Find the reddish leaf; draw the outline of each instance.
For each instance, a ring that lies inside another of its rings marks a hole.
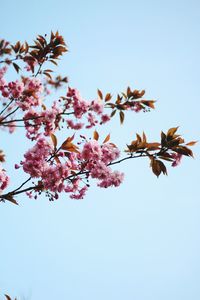
[[[113,117],[115,114],[117,110],[115,110],[117,109],[113,110],[110,116],[111,117]]]
[[[103,143],[105,143],[109,141],[110,139],[110,134],[108,134],[104,140]]]
[[[93,139],[97,141],[98,141],[99,137],[99,135],[97,131],[95,130],[93,134]]]
[[[97,89],[99,90],[97,90],[99,98],[102,100],[103,100],[103,95],[101,91],[102,90]]]
[[[123,124],[124,120],[124,118],[125,116],[123,111],[120,111],[120,123]]]
[[[55,150],[57,146],[57,139],[55,135],[53,134],[51,134],[51,137]]]
[[[112,97],[110,93],[107,93],[105,98],[105,102],[111,101],[110,100]]]
[[[161,132],[161,143],[162,147],[165,147],[167,143],[166,136],[167,135],[163,132]]]
[[[178,130],[179,126],[178,127],[170,128],[167,133],[167,137],[168,136],[172,137],[176,132]]]
[[[17,73],[19,72],[20,68],[17,64],[13,62],[13,66]]]
[[[146,144],[147,141],[145,133],[143,131],[143,142]]]
[[[177,153],[187,156],[189,156],[193,157],[193,153],[192,150],[191,150],[188,148],[184,146],[178,146],[180,147],[175,147],[171,149]]]
[[[158,176],[162,173],[161,172],[165,175],[167,175],[167,170],[163,162],[159,160],[152,158],[151,159],[151,165],[153,173],[158,177],[160,177]]]
[[[140,135],[136,133],[137,140],[140,144],[142,141],[142,139]]]
[[[190,142],[189,142],[185,145],[190,146],[196,145],[195,144],[199,141],[192,141]]]

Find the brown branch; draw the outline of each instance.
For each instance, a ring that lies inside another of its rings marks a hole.
[[[41,118],[44,118],[44,116],[38,116],[30,118],[14,119],[2,122],[1,120],[0,122],[0,126],[3,125],[4,125],[15,122],[20,122],[29,121]],[[61,115],[70,115],[74,114],[74,112],[71,112],[67,113],[59,113],[57,116],[57,117]],[[29,126],[35,126],[33,125],[29,124],[31,125]],[[2,119],[3,120],[6,118]]]
[[[11,99],[11,100],[4,108],[0,113],[1,116],[7,108],[13,103],[14,99]]]
[[[11,112],[1,119],[1,123],[0,124],[4,124],[3,123],[2,121],[9,117],[11,115],[15,113],[19,108],[18,106],[17,108],[16,108]]]

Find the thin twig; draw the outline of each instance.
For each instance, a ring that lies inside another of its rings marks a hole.
[[[11,99],[11,100],[4,108],[0,113],[1,116],[7,108],[11,105],[14,100],[15,99]]]

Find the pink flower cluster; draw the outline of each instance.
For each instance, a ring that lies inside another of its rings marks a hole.
[[[82,188],[79,186],[81,181],[80,178],[69,180],[68,178],[71,173],[71,170],[75,170],[79,168],[76,161],[78,155],[74,153],[70,153],[68,157],[68,161],[64,163],[60,162],[56,164],[53,164],[53,160],[50,159],[52,152],[52,147],[44,138],[40,138],[37,142],[35,146],[25,153],[24,158],[26,159],[20,164],[23,166],[23,170],[27,173],[33,178],[41,178],[43,187],[46,190],[54,193],[53,197],[56,199],[58,198],[58,194],[64,191],[72,193],[70,196],[73,199],[82,199],[87,189],[87,186]],[[63,153],[61,150],[56,157],[63,157]],[[20,167],[16,164],[15,168],[17,169]],[[28,196],[32,198],[32,194],[29,193]]]
[[[109,165],[110,163],[118,158],[120,154],[119,150],[114,144],[108,143],[101,145],[100,146],[96,140],[90,141],[85,143],[81,152],[80,153],[68,152],[64,152],[61,150],[56,154],[57,158],[55,160],[53,153],[53,146],[44,138],[39,138],[35,146],[26,152],[24,156],[24,161],[20,162],[24,171],[29,174],[33,178],[40,178],[44,189],[53,193],[53,198],[58,198],[58,193],[64,192],[71,193],[70,198],[75,199],[82,199],[87,191],[89,185],[82,181],[81,174],[88,179],[89,177],[97,179],[99,180],[98,186],[106,188],[112,186],[119,186],[123,180],[124,175],[117,171],[112,171]],[[19,165],[16,165],[16,169],[18,169]],[[60,161],[64,158],[64,162]],[[84,183],[84,186],[80,186]]]
[[[106,114],[103,114],[103,112],[104,106],[102,101],[100,100],[94,100],[90,103],[84,100],[81,96],[77,89],[73,89],[69,87],[67,93],[68,101],[66,105],[66,109],[70,108],[70,104],[74,112],[74,116],[79,119],[83,117],[84,114],[87,114],[87,119],[88,125],[87,123],[85,127],[88,129],[91,128],[95,126],[99,123],[102,125],[110,120],[110,116]],[[76,130],[83,128],[84,123],[75,123],[71,120],[67,120],[68,127],[69,127]],[[99,121],[97,117],[101,119]]]
[[[67,120],[67,123],[68,127],[75,130],[79,130],[83,128],[84,124],[85,123],[77,122],[75,124],[73,120]]]
[[[39,138],[35,146],[26,152],[24,155],[25,160],[21,163],[23,167],[23,169],[26,173],[30,174],[31,177],[36,178],[41,177],[43,173],[46,169],[48,167],[48,163],[47,160],[49,156],[52,152],[52,146],[48,143],[46,139],[42,138]]]
[[[6,67],[4,67],[0,69],[0,90],[3,97],[12,99],[12,98],[16,99],[16,104],[23,110],[27,110],[31,108],[33,106],[39,106],[41,103],[41,94],[43,90],[43,86],[40,80],[36,78],[24,78],[20,81],[18,80],[7,83],[3,77],[5,75],[6,71]]]
[[[6,86],[6,82],[4,78],[3,78],[7,70],[7,67],[5,66],[2,68],[0,68],[0,90],[3,95],[5,84]]]
[[[15,82],[9,82],[7,88],[8,89],[7,94],[8,92],[7,97],[19,98],[22,96],[24,89],[24,83],[21,81],[16,80]]]
[[[65,187],[64,182],[64,180],[68,177],[70,172],[68,167],[66,163],[64,164],[60,164],[62,163],[55,165],[50,165],[45,167],[41,175],[43,184],[45,189],[49,190],[53,192],[57,192],[59,193],[63,191]]]
[[[24,89],[19,100],[15,101],[22,110],[27,110],[34,106],[39,106],[41,103],[41,94],[43,90],[43,86],[40,80],[36,78],[24,78]]]
[[[78,90],[76,89],[71,89],[70,87],[68,88],[67,97],[73,98],[72,99],[72,104],[74,112],[75,117],[79,119],[88,111],[90,105],[89,104],[89,103],[82,98]]]
[[[52,107],[41,112],[40,113],[35,111],[36,110],[30,109],[24,116],[24,122],[26,130],[27,131],[26,136],[30,139],[35,140],[41,135],[39,131],[40,131],[42,124],[44,127],[44,136],[48,136],[55,131],[59,124],[60,119],[61,109],[58,107],[56,102],[54,102]]]
[[[0,167],[0,193],[2,193],[2,191],[6,189],[9,184],[9,178],[6,173],[5,170]]]
[[[99,180],[100,182],[98,186],[106,188],[112,186],[119,186],[123,180],[124,176],[124,174],[117,171],[113,172],[109,166],[108,165],[119,157],[120,153],[117,147],[111,143],[103,144],[101,147],[96,140],[88,142],[84,145],[82,152],[81,153],[81,158],[86,161],[86,166],[85,168],[90,171],[91,178],[95,178]]]

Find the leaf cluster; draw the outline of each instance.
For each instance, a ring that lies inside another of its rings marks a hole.
[[[105,101],[106,105],[106,107],[111,107],[112,111],[110,116],[113,117],[116,113],[117,112],[119,113],[120,123],[123,124],[125,117],[124,111],[126,110],[133,109],[137,106],[138,111],[139,110],[148,111],[155,108],[154,104],[156,100],[146,100],[141,98],[145,95],[145,90],[140,91],[135,89],[136,90],[132,90],[129,86],[126,91],[127,92],[121,92],[123,93],[117,95],[117,97],[114,102],[111,102],[112,96],[110,93],[107,93],[104,98],[102,93],[99,89],[98,91],[98,95],[100,99]]]
[[[177,154],[181,156],[188,156],[193,157],[193,151],[187,146],[192,146],[196,144],[196,141],[192,141],[185,144],[184,139],[180,135],[176,133],[179,127],[173,127],[168,130],[167,133],[161,132],[160,142],[150,142],[152,143],[147,142],[147,138],[144,132],[142,136],[136,133],[136,139],[131,142],[127,147],[125,151],[132,156],[139,153],[140,154],[149,157],[150,161],[150,166],[154,174],[158,177],[162,173],[167,176],[167,169],[163,161],[173,162]]]

